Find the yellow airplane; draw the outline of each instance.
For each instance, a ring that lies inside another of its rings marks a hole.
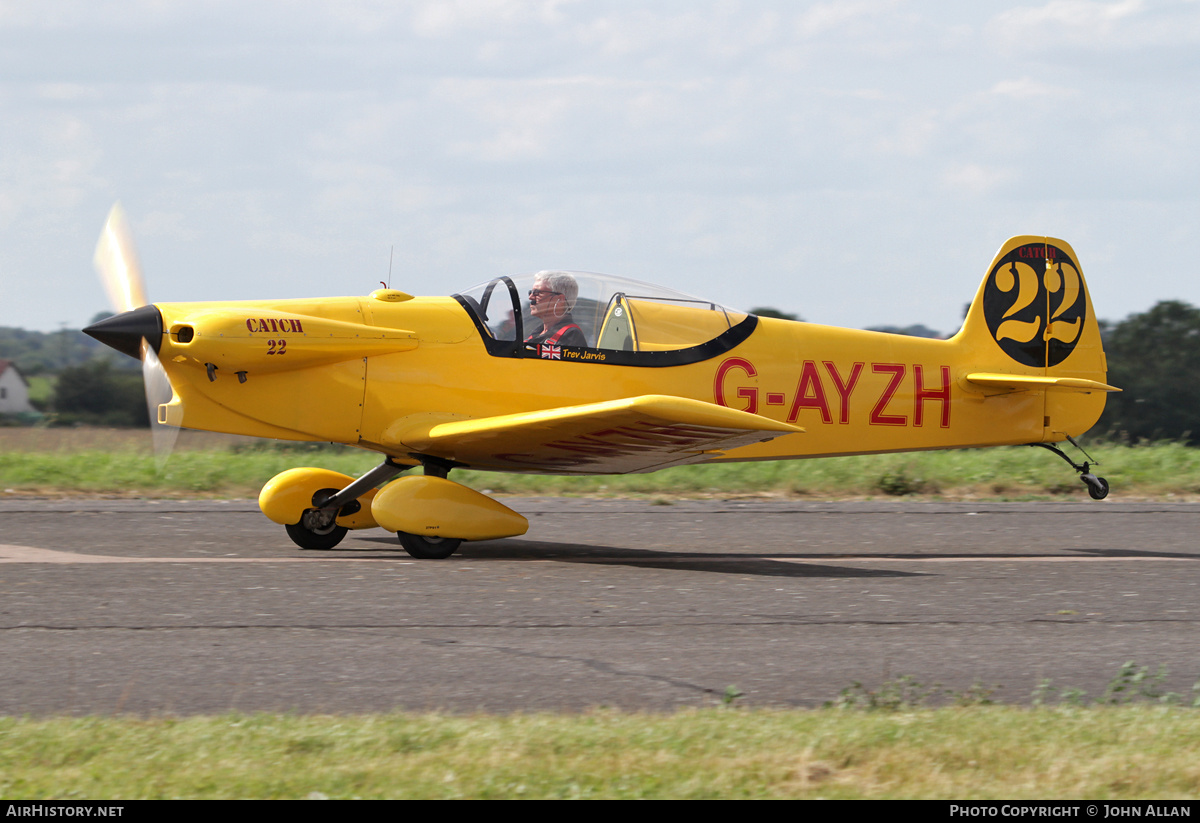
[[[760,317],[651,285],[609,276],[555,271],[497,279],[448,297],[417,297],[385,287],[362,297],[149,304],[125,217],[115,206],[97,249],[96,263],[119,313],[83,330],[107,345],[143,360],[152,415],[158,424],[284,440],[346,443],[383,454],[381,465],[357,479],[321,468],[293,468],[268,481],[259,498],[260,509],[304,549],[331,549],[352,529],[380,527],[397,533],[404,549],[417,558],[447,558],[464,542],[525,534],[527,519],[485,495],[447,479],[455,467],[554,474],[622,474],[693,463],[764,460],[1018,444],[1044,445],[1069,462],[1097,500],[1107,495],[1108,483],[1052,445],[1086,432],[1098,419],[1110,390],[1099,330],[1076,254],[1066,242],[1052,238],[1020,235],[1005,242],[988,269],[960,331],[948,340],[925,339]],[[419,465],[424,473],[391,478]]]

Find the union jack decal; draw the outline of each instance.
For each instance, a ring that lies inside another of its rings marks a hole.
[[[539,344],[539,348],[540,356],[545,359],[562,359],[561,347],[557,345]]]

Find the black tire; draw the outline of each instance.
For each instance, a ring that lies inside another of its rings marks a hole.
[[[330,550],[340,543],[348,531],[347,527],[335,526],[327,533],[321,534],[309,530],[298,524],[290,524],[285,526],[288,535],[294,543],[302,549],[311,550]]]
[[[1105,499],[1109,492],[1109,485],[1105,478],[1096,477],[1097,484],[1095,485],[1088,483],[1088,492],[1092,499],[1099,500]]]
[[[450,557],[460,547],[462,539],[426,537],[403,532],[397,532],[397,536],[402,546],[409,555],[418,559],[444,559]]]

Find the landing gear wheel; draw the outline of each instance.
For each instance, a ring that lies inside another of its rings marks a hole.
[[[444,559],[449,557],[460,547],[462,539],[426,537],[403,532],[397,532],[397,536],[402,546],[409,555],[418,559]]]
[[[312,531],[299,524],[287,524],[285,528],[289,537],[300,548],[308,550],[330,550],[340,543],[348,531],[347,527],[333,526],[327,531],[320,533]]]
[[[1081,479],[1087,484],[1089,494],[1092,499],[1099,500],[1105,499],[1109,492],[1109,485],[1105,478],[1088,475],[1084,475]]]

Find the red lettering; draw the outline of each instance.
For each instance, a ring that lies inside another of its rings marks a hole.
[[[729,407],[724,395],[724,383],[727,373],[734,368],[742,369],[750,377],[756,377],[757,372],[753,364],[742,358],[734,357],[727,359],[720,364],[717,370],[714,382],[714,394],[716,405]],[[754,387],[742,387],[737,390],[737,396],[746,400],[747,403],[743,410],[752,414],[757,413],[758,399],[758,390]]]
[[[941,404],[940,428],[948,428],[950,424],[951,396],[950,371],[948,367],[941,365],[942,388],[934,390],[925,390],[924,383],[923,366],[914,364],[915,397],[914,426],[923,426],[923,405],[926,400],[938,400]]]
[[[831,423],[832,420],[821,381],[814,361],[806,360],[803,365],[802,373],[797,388],[796,395],[787,418],[787,422],[792,423],[796,421],[802,408],[813,408],[820,411],[822,423]]]
[[[870,413],[869,423],[873,425],[881,425],[902,426],[907,425],[907,417],[902,415],[884,415],[883,413],[896,391],[906,372],[906,366],[902,364],[880,364],[876,363],[871,365],[874,373],[882,374],[891,373],[892,377]]]
[[[1029,259],[1055,259],[1057,250],[1053,247],[1047,246],[1022,246],[1017,251],[1019,257]]]
[[[249,332],[266,332],[285,333],[289,332],[303,333],[303,327],[301,321],[291,318],[249,318],[244,322]]]
[[[849,424],[849,398],[856,385],[864,367],[864,363],[858,361],[853,365],[848,381],[843,381],[834,363],[830,361],[824,361],[824,365],[833,381],[841,403],[839,424]]]

